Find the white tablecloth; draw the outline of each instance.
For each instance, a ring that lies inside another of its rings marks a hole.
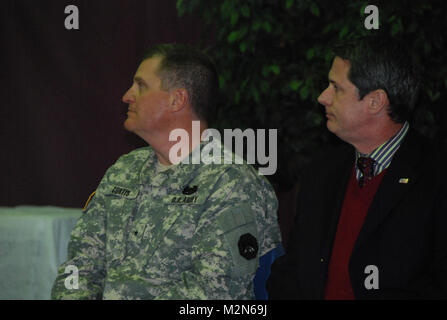
[[[71,231],[82,213],[81,209],[54,207],[17,206],[19,207],[0,207],[0,299],[42,299],[50,299],[51,288],[56,276],[59,265],[67,259],[67,248]]]

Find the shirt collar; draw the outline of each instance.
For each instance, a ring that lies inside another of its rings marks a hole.
[[[400,131],[369,154],[362,154],[356,150],[356,169],[358,178],[361,174],[360,171],[357,167],[357,159],[360,157],[369,157],[375,160],[374,171],[374,175],[380,174],[384,169],[388,168],[394,155],[399,148],[403,140],[408,132],[409,127],[409,123],[406,121]]]

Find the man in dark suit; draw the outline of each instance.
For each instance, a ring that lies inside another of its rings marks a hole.
[[[273,264],[267,287],[270,299],[446,299],[447,293],[447,175],[443,168],[445,148],[422,137],[408,125],[418,94],[419,84],[412,67],[408,51],[395,41],[374,37],[366,37],[337,46],[334,51],[335,55],[329,74],[329,85],[317,100],[325,107],[328,129],[348,144],[327,151],[315,159],[302,176],[294,225],[284,255]]]

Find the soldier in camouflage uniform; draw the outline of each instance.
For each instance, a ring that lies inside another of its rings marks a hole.
[[[52,299],[250,299],[254,297],[253,282],[260,256],[279,245],[280,234],[277,222],[277,200],[271,185],[248,164],[207,164],[193,160],[208,143],[222,145],[217,139],[190,144],[192,152],[187,156],[189,164],[182,162],[177,164],[167,161],[168,147],[173,147],[166,134],[174,128],[198,119],[204,124],[204,111],[196,108],[202,102],[193,99],[199,94],[181,80],[189,77],[185,70],[192,69],[194,78],[201,82],[200,94],[212,98],[213,88],[203,89],[203,82],[209,82],[217,89],[217,76],[206,58],[192,49],[171,45],[159,45],[150,50],[137,71],[134,83],[123,98],[135,114],[129,114],[124,126],[145,139],[150,146],[138,149],[121,157],[109,168],[73,231],[69,245],[68,260],[61,266],[52,290]],[[76,266],[79,271],[78,289],[67,289],[65,268],[70,265]],[[171,82],[169,89],[162,89],[166,82]],[[186,131],[191,131],[191,126],[183,125]]]

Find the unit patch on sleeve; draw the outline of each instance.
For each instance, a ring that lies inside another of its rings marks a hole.
[[[238,242],[239,252],[242,256],[248,260],[254,259],[256,256],[259,248],[258,247],[257,239],[252,235],[250,233],[246,233],[240,237]]]

